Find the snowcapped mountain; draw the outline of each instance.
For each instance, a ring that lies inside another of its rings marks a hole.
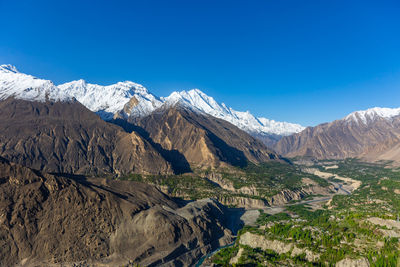
[[[147,89],[141,85],[130,81],[120,82],[108,86],[104,86],[86,83],[84,80],[77,80],[57,86],[64,93],[74,97],[85,106],[92,111],[97,112],[104,120],[112,119],[115,114],[118,113],[124,117],[131,116],[139,117],[147,115],[162,105],[162,102],[157,97],[150,93],[149,93]],[[132,103],[130,107],[125,106],[130,102]]]
[[[400,108],[388,108],[374,107],[376,108],[372,108],[365,110],[360,111],[356,111],[348,115],[343,119],[347,121],[348,122],[353,122],[367,124],[379,118],[390,119],[396,116],[400,116]]]
[[[182,105],[194,111],[208,114],[215,117],[228,121],[241,129],[253,134],[260,135],[277,135],[282,136],[302,131],[305,128],[298,124],[283,122],[279,122],[265,118],[258,118],[252,115],[249,111],[243,112],[234,110],[223,103],[219,103],[198,89],[187,91],[174,92],[167,97],[158,97],[150,93],[146,88],[139,84],[130,81],[120,82],[111,85],[105,86],[87,83],[83,80],[74,81],[56,86],[51,81],[36,78],[36,77],[18,72],[14,66],[8,65],[0,65],[0,100],[12,96],[23,100],[44,101],[49,100],[64,101],[75,99],[80,102],[90,110],[97,113],[105,120],[109,120],[115,117],[142,117],[150,114],[155,110],[164,106],[178,105]]]
[[[19,72],[14,66],[10,65],[0,65],[0,101],[9,97],[14,97],[18,99],[38,101],[42,102],[47,100],[64,101],[71,100],[71,97],[62,91],[50,81],[48,80],[39,79],[30,75],[24,74]]]
[[[167,104],[173,105],[178,103],[193,109],[227,121],[241,129],[254,134],[265,134],[288,135],[301,131],[305,128],[298,124],[283,122],[278,122],[264,118],[257,118],[248,111],[244,112],[234,110],[226,106],[224,103],[220,104],[216,102],[213,98],[205,94],[197,88],[189,91],[174,92],[169,96],[161,99]]]

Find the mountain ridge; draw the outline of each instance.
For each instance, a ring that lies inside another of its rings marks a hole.
[[[0,99],[12,96],[26,100],[31,100],[44,101],[47,99],[52,99],[58,101],[67,101],[74,97],[90,110],[100,115],[103,119],[108,120],[117,117],[125,119],[129,117],[144,117],[162,106],[163,104],[168,105],[174,104],[178,100],[186,106],[190,106],[195,112],[202,112],[227,121],[233,124],[251,134],[266,135],[278,135],[282,136],[301,131],[304,127],[300,125],[286,122],[280,122],[264,118],[258,118],[252,115],[249,111],[245,112],[240,112],[226,106],[224,103],[220,104],[211,97],[205,94],[198,89],[193,89],[188,91],[172,92],[168,97],[157,97],[141,85],[130,81],[120,82],[110,85],[105,86],[88,83],[83,80],[79,80],[57,85],[48,80],[39,79],[27,74],[21,73],[12,65],[0,65],[0,88],[5,88],[9,90],[0,95]],[[31,93],[23,91],[31,87]],[[17,89],[13,91],[13,87]]]
[[[299,133],[284,137],[277,142],[273,147],[276,151],[284,156],[291,157],[303,156],[312,157],[319,159],[341,159],[351,157],[358,157],[373,160],[389,160],[400,161],[396,156],[400,153],[400,148],[395,146],[400,142],[400,108],[382,108],[376,107],[370,109],[353,112],[343,118],[327,123],[320,124],[314,127],[308,127]]]
[[[192,112],[186,108],[179,105],[172,106],[164,106],[146,117],[136,119],[131,122],[139,127],[155,142],[160,145],[167,151],[177,151],[183,155],[190,164],[195,167],[211,167],[216,168],[227,165],[242,167],[247,166],[248,162],[258,163],[273,160],[281,160],[279,156],[273,151],[269,149],[260,141],[234,125],[224,120],[216,118],[210,115]]]
[[[0,155],[9,160],[41,171],[61,173],[94,174],[150,173],[154,174],[165,173],[172,173],[171,167],[151,144],[142,138],[135,132],[127,133],[122,128],[104,121],[77,101],[59,102],[40,102],[9,98],[0,102]]]

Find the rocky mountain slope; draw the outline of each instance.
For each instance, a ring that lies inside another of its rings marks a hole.
[[[203,255],[220,245],[224,245],[232,241],[232,233],[227,226],[227,214],[224,207],[211,200],[205,200],[186,204],[173,201],[154,187],[140,183],[95,178],[91,179],[80,177],[66,177],[41,173],[0,158],[0,260],[2,266],[78,266],[90,264],[97,266],[120,266],[135,262],[143,266],[153,266],[163,264],[167,266],[190,266]]]
[[[128,133],[119,127],[104,121],[76,101],[40,102],[9,98],[0,102],[0,156],[22,165],[49,172],[83,174],[132,173],[173,173],[170,165],[152,145],[135,132]]]
[[[377,108],[373,108],[368,110],[354,112],[342,119],[312,127],[307,128],[301,132],[293,135],[282,138],[274,147],[277,152],[289,157],[302,156],[307,156],[319,159],[338,159],[350,157],[363,157],[371,159],[382,159],[399,160],[398,156],[400,152],[398,149],[400,141],[400,109]]]
[[[140,85],[130,82],[125,82],[107,86],[88,84],[82,80],[56,86],[50,81],[39,79],[32,76],[20,73],[14,67],[2,65],[0,69],[0,88],[1,96],[0,129],[4,129],[0,135],[0,155],[15,162],[44,171],[68,173],[90,173],[94,174],[111,173],[119,174],[124,173],[170,173],[171,169],[176,173],[189,172],[191,167],[217,167],[225,165],[244,166],[249,162],[256,163],[279,158],[276,154],[252,137],[229,122],[240,124],[244,118],[251,118],[254,123],[258,121],[248,113],[245,117],[223,105],[224,110],[215,101],[198,90],[192,90],[187,93],[174,93],[168,98],[157,98]],[[125,131],[105,121],[117,122],[124,127]],[[127,130],[128,121],[139,125]],[[101,120],[83,106],[97,113],[105,120]],[[237,120],[228,119],[236,113]],[[246,128],[247,123],[243,123],[240,128]],[[222,115],[229,111],[229,117]],[[211,105],[206,109],[207,103]]]
[[[8,65],[0,65],[0,100],[12,96],[20,99],[42,101],[47,99],[56,100],[65,100],[71,98],[75,98],[90,110],[97,113],[105,120],[109,120],[115,117],[121,118],[136,117],[142,117],[148,115],[157,109],[164,105],[173,105],[179,102],[194,111],[208,114],[215,117],[228,121],[243,130],[254,135],[267,136],[271,135],[282,136],[301,131],[304,127],[299,125],[285,122],[279,122],[263,118],[257,118],[249,112],[240,112],[228,107],[224,104],[219,104],[211,97],[196,89],[188,91],[174,92],[169,96],[160,98],[152,94],[144,86],[129,81],[121,82],[111,85],[105,86],[87,83],[83,80],[74,81],[56,86],[50,81],[39,79],[30,75],[20,73],[14,66]]]
[[[183,156],[191,166],[200,167],[216,167],[230,165],[244,167],[249,162],[257,163],[272,160],[279,160],[279,156],[274,152],[266,148],[264,144],[238,128],[224,120],[200,113],[193,112],[185,107],[180,105],[176,105],[170,107],[162,108],[143,118],[134,120],[134,124],[139,126],[142,130],[135,129],[143,133],[167,151],[175,151]]]

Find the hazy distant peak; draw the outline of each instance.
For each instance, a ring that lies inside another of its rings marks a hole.
[[[400,115],[400,108],[389,108],[376,107],[365,110],[357,111],[356,111],[348,115],[344,118],[347,121],[361,122],[365,124],[366,124],[370,121],[372,121],[377,118],[380,118],[389,119],[393,117],[398,116]]]

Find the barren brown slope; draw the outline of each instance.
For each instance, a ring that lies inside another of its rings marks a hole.
[[[386,141],[374,146],[368,147],[360,156],[360,157],[369,161],[377,161],[381,160],[388,161],[394,161],[397,165],[400,164],[400,135],[397,137],[392,137],[387,139]]]
[[[265,147],[263,143],[228,122],[211,116],[190,111],[190,110],[177,106],[170,108],[157,110],[150,115],[136,122],[154,142],[160,144],[163,149],[176,151],[183,155],[190,165],[198,167],[216,167],[225,165],[244,166],[249,162],[257,163],[280,158],[277,154],[271,150]]]
[[[189,203],[185,207],[173,201],[154,187],[149,185],[134,182],[99,179],[70,178],[44,174],[0,158],[0,266],[62,266],[69,266],[82,261],[97,266],[101,263],[107,266],[121,266],[133,261],[144,266],[167,263],[171,266],[190,266],[202,255],[232,240],[231,231],[226,228],[225,208],[210,200]]]
[[[378,118],[371,122],[365,123],[343,120],[339,120],[329,123],[319,125],[315,127],[310,127],[299,133],[287,137],[283,137],[275,146],[276,151],[290,157],[299,156],[307,156],[322,159],[332,158],[337,159],[352,157],[363,157],[367,155],[371,158],[378,158],[380,154],[383,154],[395,144],[400,143],[400,117],[395,117],[390,119]]]
[[[67,173],[90,173],[94,174],[109,173],[168,173],[172,171],[171,167],[155,149],[135,132],[127,133],[121,128],[112,124],[105,122],[78,102],[36,102],[12,99],[11,98],[0,102],[0,156],[23,165],[48,172]]]

